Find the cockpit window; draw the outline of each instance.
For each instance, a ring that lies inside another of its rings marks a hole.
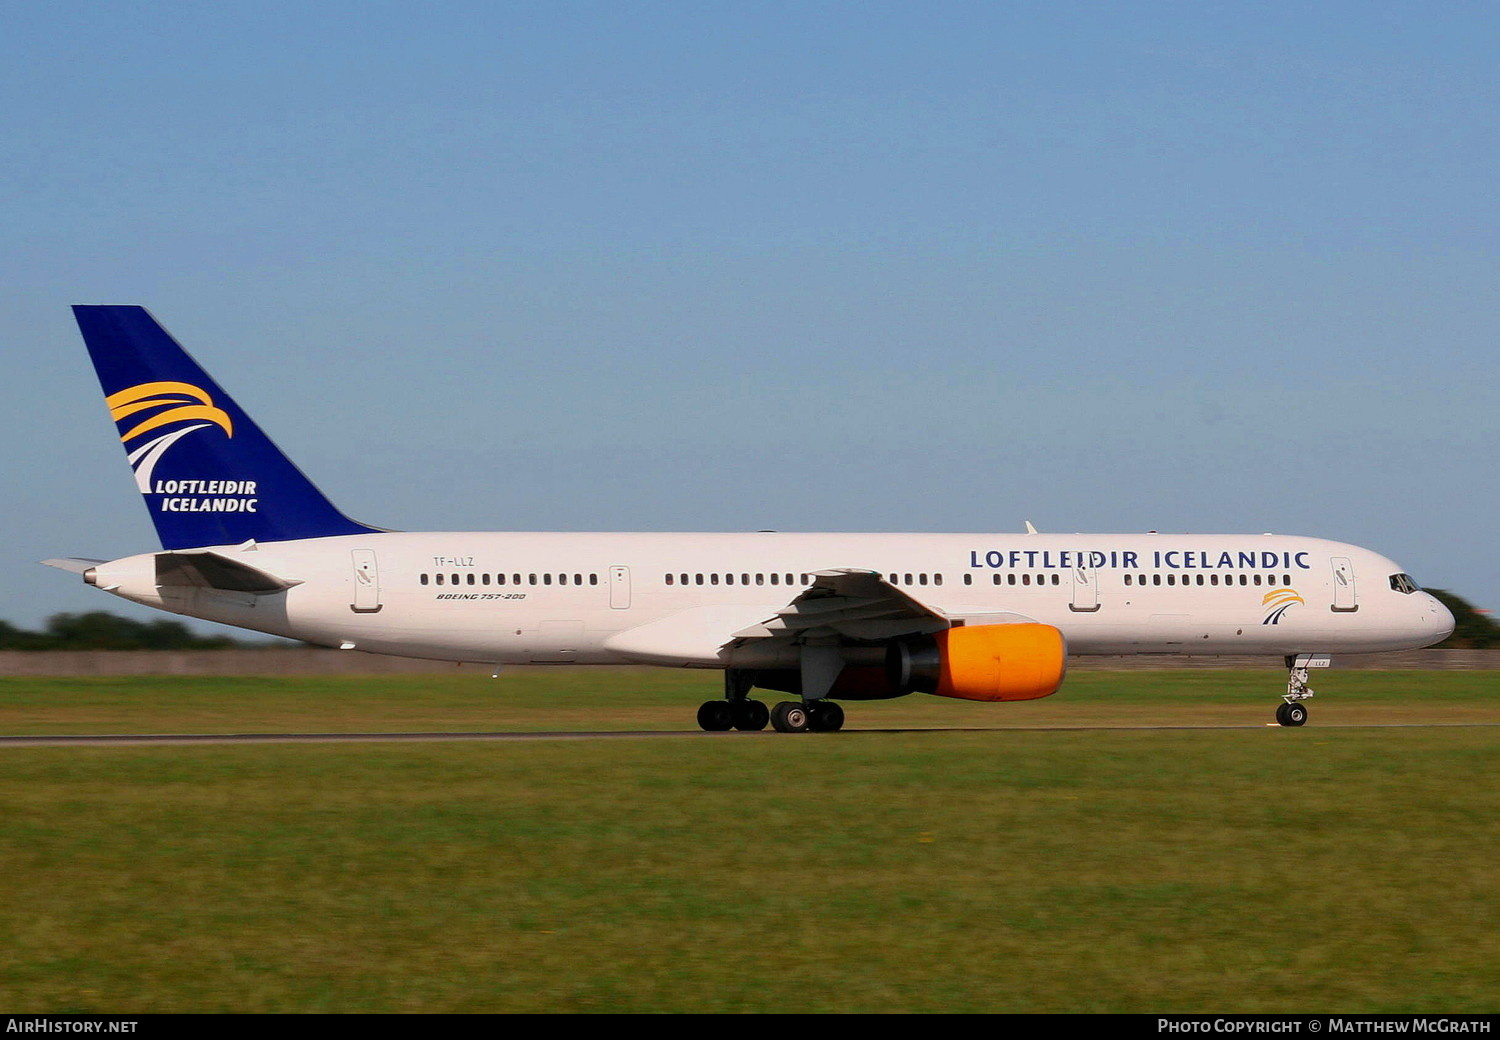
[[[1393,590],[1405,594],[1409,594],[1421,591],[1419,586],[1411,576],[1403,573],[1399,573],[1390,576],[1390,585]]]

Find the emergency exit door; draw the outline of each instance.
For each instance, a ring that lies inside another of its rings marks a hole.
[[[1097,570],[1086,561],[1072,568],[1073,589],[1070,610],[1077,612],[1093,612],[1099,610]]]
[[[630,607],[631,599],[630,574],[628,566],[610,566],[609,571],[609,584],[610,606],[615,609],[626,609]]]

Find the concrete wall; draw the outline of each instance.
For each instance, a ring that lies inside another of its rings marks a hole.
[[[295,649],[201,651],[0,651],[0,676],[237,675],[487,674],[488,666],[423,661],[350,651]],[[1390,654],[1334,656],[1335,668],[1380,669],[1477,669],[1500,670],[1500,650],[1423,650]],[[1211,668],[1282,670],[1280,659],[1260,657],[1183,658],[1159,656],[1079,657],[1069,659],[1069,670]],[[506,666],[507,672],[521,668],[549,666]]]

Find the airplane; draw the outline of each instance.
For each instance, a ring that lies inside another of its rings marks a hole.
[[[1323,539],[1272,535],[1041,534],[1028,522],[1025,534],[776,533],[543,533],[397,532],[351,520],[332,504],[142,306],[92,305],[73,310],[162,549],[113,560],[69,558],[41,562],[82,575],[84,583],[133,602],[183,615],[346,650],[499,666],[510,664],[638,664],[723,670],[724,696],[701,705],[696,720],[703,730],[838,731],[846,718],[839,702],[895,698],[916,692],[988,703],[1049,697],[1062,685],[1069,655],[1263,655],[1283,658],[1289,677],[1275,721],[1290,728],[1306,723],[1310,669],[1328,666],[1332,654],[1394,651],[1428,646],[1450,635],[1455,619],[1396,563],[1365,548]],[[756,688],[790,695],[771,709],[751,695]]]

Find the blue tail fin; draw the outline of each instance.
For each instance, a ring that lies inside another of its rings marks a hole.
[[[139,486],[164,548],[173,549],[368,533],[378,530],[351,520],[340,513],[143,307],[136,306],[74,306],[74,312]]]

